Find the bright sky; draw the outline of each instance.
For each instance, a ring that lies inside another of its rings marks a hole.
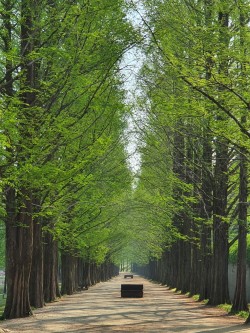
[[[136,104],[136,100],[141,92],[138,86],[138,75],[141,67],[143,63],[144,55],[138,47],[134,47],[134,48],[126,52],[122,64],[122,71],[124,79],[124,85],[126,92],[126,96],[128,104],[131,105],[131,115],[128,116],[127,121],[128,126],[124,136],[128,137],[127,142],[128,162],[130,167],[135,175],[140,171],[141,159],[138,149],[141,143],[138,133],[139,131],[138,124],[140,127],[145,119],[143,121],[143,110],[139,110]],[[139,27],[142,23],[140,15],[137,11],[143,12],[143,9],[138,1],[129,1],[129,3],[133,4],[135,9],[130,11],[127,16],[130,21],[132,22],[135,27]]]

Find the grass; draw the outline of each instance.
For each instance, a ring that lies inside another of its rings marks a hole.
[[[2,315],[4,310],[6,299],[2,297],[4,296],[1,294],[0,295],[0,319]]]
[[[249,312],[245,311],[240,311],[235,313],[231,313],[231,311],[232,305],[230,304],[220,304],[222,305],[218,305],[218,308],[222,309],[228,313],[230,313],[230,314],[238,316],[244,319],[247,319],[249,315]]]
[[[1,316],[3,313],[6,301],[6,298],[5,298],[4,297],[3,291],[4,287],[4,277],[0,276],[0,319],[1,317]],[[5,296],[6,297],[6,294]]]
[[[195,301],[199,301],[199,295],[197,294],[198,295],[193,295],[192,297]]]
[[[247,319],[249,315],[249,312],[245,311],[241,311],[234,313],[231,312],[232,305],[230,304],[220,304],[222,305],[218,305],[217,307],[224,310],[226,312],[230,314],[238,316],[244,319]],[[198,302],[199,300],[199,295],[197,294],[192,296],[193,299]],[[202,303],[207,304],[209,300],[207,298],[206,300],[202,300]],[[186,295],[186,296],[190,296],[188,292]],[[249,305],[249,311],[250,309],[250,303]]]

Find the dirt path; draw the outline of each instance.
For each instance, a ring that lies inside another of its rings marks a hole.
[[[205,306],[181,295],[177,295],[160,285],[152,283],[138,276],[134,276],[134,279],[125,279],[122,274],[108,282],[101,283],[92,287],[88,290],[71,296],[67,296],[58,302],[50,304],[43,308],[35,311],[34,316],[27,318],[11,320],[0,323],[1,329],[6,329],[16,333],[21,332],[38,333],[62,333],[101,332],[105,333],[110,332],[168,332],[185,332],[194,333],[217,332],[224,333],[239,332],[250,333],[250,326],[243,325],[243,320],[233,317],[227,316],[224,311],[217,309]],[[136,299],[126,298],[120,298],[120,283],[144,283],[144,297]]]

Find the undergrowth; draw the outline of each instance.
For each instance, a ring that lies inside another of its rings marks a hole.
[[[218,308],[222,309],[228,313],[232,315],[235,315],[245,319],[247,319],[249,315],[249,312],[245,311],[241,311],[233,313],[231,311],[232,305],[230,304],[220,304],[222,305],[218,305]]]

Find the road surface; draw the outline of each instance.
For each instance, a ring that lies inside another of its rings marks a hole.
[[[57,302],[48,304],[42,309],[37,309],[32,317],[5,321],[0,323],[0,331],[13,332],[18,333],[22,332],[31,333],[70,333],[93,332],[97,333],[101,332],[105,333],[112,332],[152,332],[156,333],[160,332],[203,333],[207,332],[214,333],[236,333],[241,332],[246,333],[250,333],[250,326],[244,325],[244,320],[234,316],[229,316],[222,310],[207,306],[183,295],[176,294],[164,286],[149,281],[135,275],[133,279],[125,278],[122,272],[120,276],[116,277],[109,281],[101,283],[89,288],[89,290],[83,291],[70,296],[65,296]],[[120,298],[120,289],[121,283],[143,283],[144,287],[144,298]]]

